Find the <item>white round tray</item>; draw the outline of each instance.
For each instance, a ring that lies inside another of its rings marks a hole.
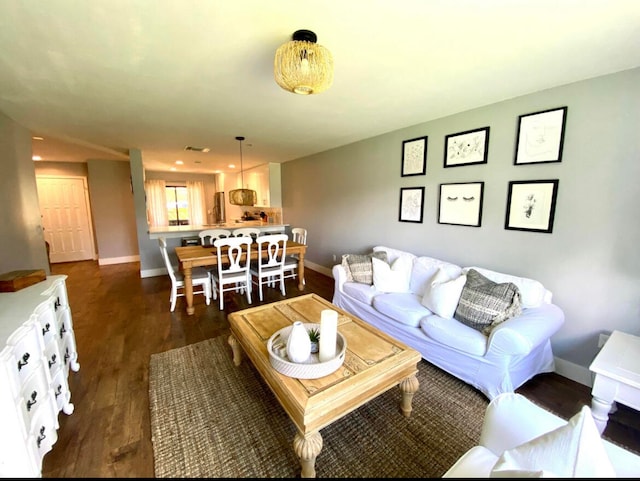
[[[336,371],[344,362],[346,350],[346,340],[338,331],[336,337],[336,357],[328,361],[320,362],[317,353],[312,353],[304,363],[294,363],[288,360],[286,353],[286,344],[291,330],[294,326],[290,325],[277,331],[268,339],[267,347],[272,367],[282,374],[299,379],[314,379],[326,376]],[[308,330],[312,328],[320,329],[320,324],[310,323],[303,323],[304,327]]]

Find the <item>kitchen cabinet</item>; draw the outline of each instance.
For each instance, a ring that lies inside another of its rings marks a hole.
[[[245,183],[248,188],[256,191],[258,201],[257,206],[262,207],[282,207],[281,194],[281,173],[280,164],[276,163],[267,163],[244,171],[244,177]]]
[[[69,370],[78,371],[77,352],[70,308],[67,296],[66,275],[57,275],[19,291],[0,294],[0,405],[3,426],[0,435],[0,477],[41,477],[42,457],[50,451],[57,440],[58,415],[61,410],[69,416],[75,408],[70,401],[71,395],[68,382]]]

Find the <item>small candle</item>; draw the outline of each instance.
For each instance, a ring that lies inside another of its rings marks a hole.
[[[324,362],[329,361],[335,358],[336,352],[337,320],[338,319],[337,312],[332,310],[322,310],[321,314],[319,348],[319,358],[320,362]]]

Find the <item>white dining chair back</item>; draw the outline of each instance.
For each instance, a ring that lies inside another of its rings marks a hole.
[[[242,236],[250,236],[254,241],[261,233],[260,229],[251,227],[243,227],[245,228],[240,228],[234,229],[231,234],[235,237]]]
[[[170,310],[172,313],[175,309],[177,298],[185,296],[184,290],[185,286],[183,273],[176,269],[171,262],[168,254],[166,240],[165,238],[161,237],[158,240],[161,253],[171,281],[170,302]],[[199,267],[192,268],[192,284],[194,288],[193,294],[203,294],[206,300],[206,304],[209,305],[212,294],[212,286],[209,272],[203,268]]]
[[[219,238],[230,237],[232,236],[232,232],[227,229],[218,228],[216,229],[207,229],[199,232],[200,241],[201,245],[212,245],[215,240]]]
[[[297,278],[298,276],[299,258],[297,254],[293,254],[291,255],[287,255],[285,259],[285,264],[284,268],[285,272],[285,279],[293,278]],[[307,245],[307,229],[299,227],[291,228],[291,233],[292,241],[302,244]],[[306,284],[306,281],[303,281],[303,284]]]
[[[251,247],[252,241],[251,237],[230,237],[216,239],[213,244],[216,249],[217,261],[217,269],[211,271],[216,283],[218,289],[220,310],[224,310],[224,292],[244,290],[249,304],[251,304],[251,286],[250,263]]]
[[[258,286],[259,296],[261,302],[263,299],[263,285],[274,286],[276,281],[279,281],[281,294],[286,295],[284,279],[284,262],[286,254],[286,249],[288,237],[286,234],[271,234],[257,237],[256,241],[258,253],[258,259],[251,264],[252,283]]]

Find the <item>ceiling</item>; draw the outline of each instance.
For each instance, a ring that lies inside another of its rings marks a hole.
[[[183,159],[178,171],[197,172],[229,171],[228,163],[239,163],[239,144],[234,138],[242,134],[244,169],[267,162],[285,162],[426,121],[563,84],[640,66],[640,0],[303,0],[88,0],[1,0],[0,9],[0,111],[45,140],[33,142],[33,153],[47,160],[127,159],[129,149],[141,149],[145,169],[165,171]],[[300,96],[282,90],[273,79],[274,51],[298,29],[314,30],[320,44],[331,50],[336,68],[332,88],[318,95]],[[184,151],[184,146],[209,147],[210,153]]]

